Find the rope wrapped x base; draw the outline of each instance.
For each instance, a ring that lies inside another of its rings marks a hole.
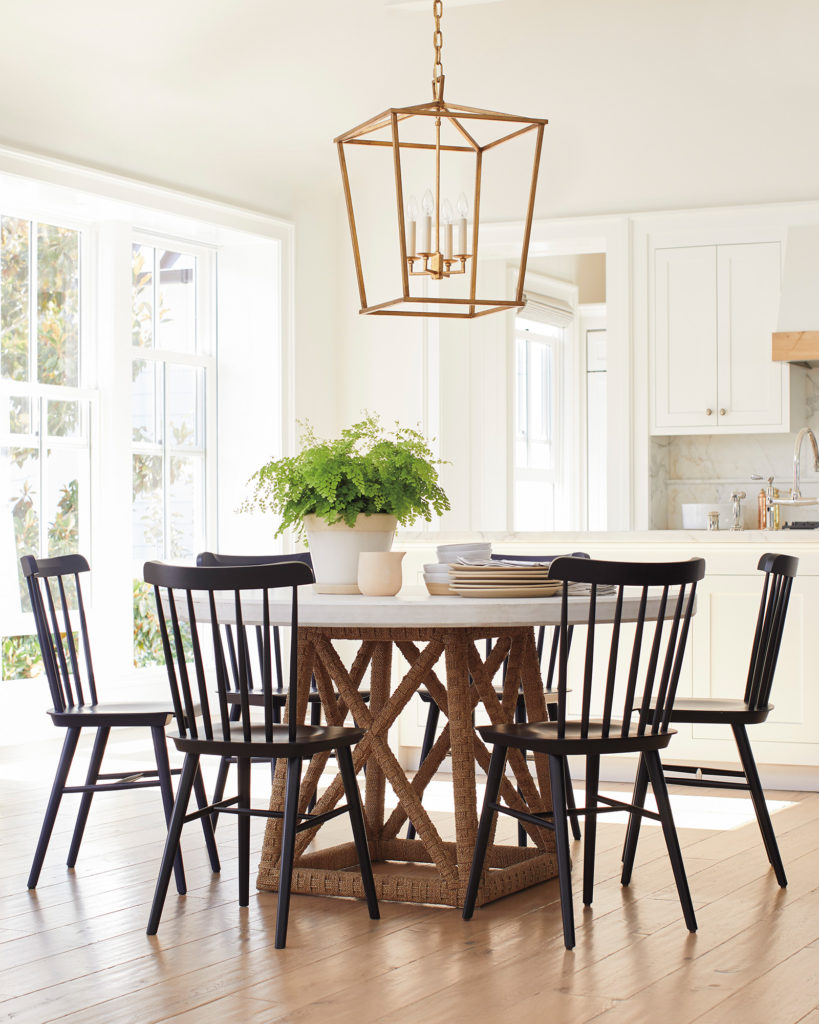
[[[311,676],[315,676],[328,724],[342,725],[349,709],[357,725],[368,730],[352,753],[360,784],[365,763],[364,812],[378,899],[462,907],[473,853],[478,822],[476,764],[486,772],[491,755],[473,727],[474,708],[483,705],[493,725],[513,721],[519,686],[523,689],[530,721],[547,718],[533,629],[520,627],[417,629],[301,628],[299,632],[299,721],[304,721]],[[527,824],[532,846],[491,844],[478,901],[479,905],[551,878],[558,874],[552,833]],[[298,837],[291,892],[364,898],[353,842],[318,850],[308,849],[320,826],[306,830]],[[388,730],[422,684],[447,720],[428,756],[411,781],[388,745]],[[540,754],[534,758],[534,776],[522,752],[510,749],[508,761],[513,777],[503,779],[500,796],[505,804],[531,814],[551,810],[548,759]],[[422,803],[424,789],[451,752],[455,839],[445,842]],[[259,890],[276,890],[281,842],[281,821],[271,818],[266,829],[257,882]],[[306,810],[330,754],[315,755],[304,774],[299,810]],[[337,775],[315,804],[314,813],[330,811],[344,796],[341,778]],[[344,667],[332,642],[352,639],[360,644],[350,670]],[[277,764],[270,808],[282,808],[284,799],[285,763]],[[398,649],[410,668],[392,687],[393,651]],[[388,781],[400,801],[389,814],[385,807],[385,788]],[[371,701],[366,705],[357,690],[369,669]],[[509,657],[501,697],[491,683]],[[492,651],[484,660],[476,643],[489,637],[496,639]],[[398,836],[409,816],[418,836],[412,841]],[[446,668],[446,685],[435,670],[441,662]]]

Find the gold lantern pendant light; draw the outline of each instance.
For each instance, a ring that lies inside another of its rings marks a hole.
[[[535,200],[544,127],[549,121],[445,102],[441,52],[443,41],[440,22],[443,12],[443,0],[433,0],[434,52],[432,102],[386,110],[336,138],[349,222],[362,314],[471,318],[524,306],[523,288]],[[531,177],[525,197],[526,209],[518,274],[507,298],[481,296],[478,277],[482,180],[486,154],[529,134],[534,140]],[[401,295],[381,301],[370,301],[354,204],[346,147],[388,147],[392,149]],[[454,209],[449,199],[442,200],[442,160],[474,160],[470,175],[474,190],[471,221],[466,188],[459,193]],[[424,191],[420,205],[414,194],[405,194],[402,152],[416,156],[419,152],[433,155],[435,183]],[[460,294],[441,294],[442,288],[423,287],[426,294],[411,295],[411,283],[416,277],[431,282],[457,282],[460,276],[463,283]],[[414,127],[421,131],[421,139],[414,141],[408,130]],[[442,141],[442,125],[452,134],[454,138]]]

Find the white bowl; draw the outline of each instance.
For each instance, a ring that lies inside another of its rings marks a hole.
[[[708,513],[713,512],[719,512],[719,528],[723,530],[730,529],[732,521],[732,503],[726,503],[715,502],[711,503],[685,503],[681,504],[682,516],[682,529],[703,530],[708,528]]]

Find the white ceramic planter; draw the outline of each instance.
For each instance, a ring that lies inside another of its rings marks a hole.
[[[398,522],[394,516],[383,514],[368,515],[358,515],[354,528],[349,527],[342,521],[331,525],[313,515],[304,516],[304,522],[316,580],[315,589],[317,593],[336,594],[360,594],[357,582],[359,554],[364,551],[390,551]]]

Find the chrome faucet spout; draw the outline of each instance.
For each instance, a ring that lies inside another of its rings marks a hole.
[[[805,437],[809,437],[812,446],[814,458],[814,472],[819,472],[819,446],[815,435],[813,431],[810,427],[804,427],[799,432],[795,442],[793,462],[793,478],[792,499],[801,499],[800,480],[800,460],[802,443]]]

